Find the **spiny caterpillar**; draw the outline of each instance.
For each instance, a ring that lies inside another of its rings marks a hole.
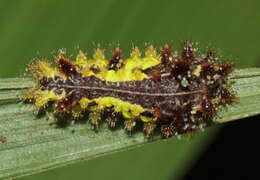
[[[50,102],[54,102],[55,108],[55,114],[70,113],[75,117],[79,117],[84,111],[89,113],[88,117],[91,124],[96,127],[100,124],[103,118],[111,128],[115,127],[119,121],[123,122],[127,132],[132,132],[138,122],[142,124],[144,133],[150,136],[156,131],[160,131],[163,137],[169,137],[173,135],[181,134],[199,129],[212,123],[218,112],[220,107],[232,103],[236,98],[234,94],[230,89],[227,79],[233,70],[233,64],[217,62],[217,57],[214,51],[208,51],[200,56],[192,42],[185,42],[179,52],[172,52],[170,46],[164,45],[158,55],[154,46],[149,46],[143,58],[138,48],[134,47],[129,58],[123,58],[121,50],[116,48],[110,60],[105,59],[104,54],[101,49],[97,48],[92,59],[88,59],[81,50],[77,56],[75,61],[71,61],[63,52],[57,55],[57,67],[52,68],[50,64],[44,61],[38,61],[29,65],[30,70],[36,79],[37,85],[26,94],[23,98],[34,100],[36,106],[41,108],[45,106]]]

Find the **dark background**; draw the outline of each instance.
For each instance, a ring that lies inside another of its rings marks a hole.
[[[203,150],[198,159],[185,174],[182,179],[260,179],[259,170],[259,154],[260,150],[259,145],[259,122],[260,116],[240,120],[222,125],[221,130],[217,134],[216,138],[211,142],[209,144],[207,148]],[[174,176],[171,178],[174,179]]]
[[[124,56],[128,55],[133,44],[138,45],[143,49],[151,43],[158,47],[166,43],[171,44],[176,50],[184,40],[198,41],[201,48],[209,46],[219,51],[224,60],[230,60],[234,62],[237,68],[255,67],[260,65],[260,43],[258,38],[260,31],[260,0],[199,0],[195,1],[165,0],[158,1],[144,0],[102,0],[88,1],[84,0],[68,1],[39,0],[13,1],[2,0],[0,4],[0,77],[23,77],[26,64],[36,58],[53,60],[59,48],[66,48],[68,54],[74,58],[79,49],[86,51],[90,59],[94,48],[101,44],[108,56],[112,49],[118,45],[123,48]],[[173,138],[166,142],[159,142],[124,152],[118,153],[32,176],[23,179],[127,179],[176,179],[183,177],[194,179],[198,177],[210,179],[227,176],[235,177],[249,177],[258,172],[249,170],[258,165],[252,165],[258,157],[257,146],[259,141],[257,117],[233,122],[208,129],[203,133],[199,133],[190,138],[183,138],[179,140]]]

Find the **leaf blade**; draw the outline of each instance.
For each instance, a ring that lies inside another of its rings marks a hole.
[[[34,113],[35,109],[34,106],[19,102],[19,96],[28,88],[32,87],[35,83],[29,78],[22,79],[16,78],[14,79],[0,79],[0,118],[1,124],[0,129],[1,135],[7,137],[7,143],[0,143],[0,156],[1,160],[0,167],[0,178],[11,178],[24,176],[33,174],[85,160],[91,159],[96,157],[131,148],[151,142],[141,133],[135,133],[132,137],[128,137],[122,129],[112,131],[103,125],[99,128],[98,134],[88,125],[77,124],[64,128],[57,128],[52,125],[55,121],[51,114],[37,119]],[[238,119],[252,116],[260,114],[260,108],[258,108],[260,104],[260,69],[255,68],[251,69],[236,70],[232,78],[235,82],[233,87],[239,98],[239,102],[220,113],[220,118],[215,121],[222,123]],[[160,137],[155,137],[154,140],[160,140]]]

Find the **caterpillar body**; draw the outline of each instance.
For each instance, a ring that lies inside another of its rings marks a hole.
[[[76,117],[87,111],[89,120],[92,125],[97,126],[101,121],[104,114],[106,121],[111,128],[115,127],[119,121],[123,121],[127,132],[131,132],[135,127],[137,122],[142,122],[144,133],[150,136],[156,131],[160,131],[163,137],[169,137],[173,135],[189,132],[199,129],[212,123],[218,112],[220,107],[232,103],[236,98],[234,92],[231,91],[227,80],[234,67],[233,63],[222,63],[216,61],[217,57],[213,51],[208,51],[201,56],[192,42],[185,42],[179,52],[173,53],[168,45],[163,46],[158,55],[155,48],[150,46],[143,57],[138,48],[134,47],[129,58],[123,58],[120,48],[115,49],[110,60],[106,59],[101,49],[96,49],[92,59],[88,59],[81,50],[77,56],[76,60],[72,61],[63,53],[58,54],[57,59],[57,67],[52,68],[50,64],[44,61],[39,60],[29,65],[30,70],[34,76],[37,82],[35,87],[28,91],[23,99],[33,99],[36,107],[45,107],[50,101],[54,101],[54,114],[60,114],[66,112],[72,113]]]

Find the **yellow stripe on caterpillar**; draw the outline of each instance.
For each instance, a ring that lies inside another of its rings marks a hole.
[[[94,75],[100,79],[107,81],[115,82],[126,81],[137,81],[149,78],[146,74],[141,71],[157,65],[160,63],[160,58],[158,57],[154,48],[151,47],[147,50],[145,58],[140,58],[140,54],[139,50],[135,49],[134,48],[131,54],[131,58],[125,59],[124,62],[124,66],[118,70],[117,71],[113,70],[109,70],[107,69],[108,63],[109,61],[105,59],[103,52],[99,49],[96,50],[93,56],[93,59],[87,60],[87,58],[81,50],[78,55],[74,64],[78,66],[79,72],[86,76],[90,76]],[[93,69],[95,69],[99,72],[93,72],[92,68]]]
[[[82,110],[87,108],[89,104],[89,103],[94,102],[97,104],[96,108],[94,109],[102,111],[103,110],[107,107],[113,107],[114,111],[117,112],[121,112],[124,117],[128,119],[130,118],[134,118],[138,117],[141,113],[145,111],[145,109],[139,105],[129,103],[121,100],[117,98],[111,97],[104,97],[100,98],[96,98],[91,100],[86,98],[82,98],[79,102],[80,106],[82,109]],[[148,120],[144,118],[146,122],[148,121]]]
[[[34,92],[35,104],[37,107],[41,107],[45,105],[50,101],[60,100],[64,98],[65,97],[65,93],[63,93],[60,95],[55,94],[53,91],[49,91],[45,90],[47,91],[38,91]]]

